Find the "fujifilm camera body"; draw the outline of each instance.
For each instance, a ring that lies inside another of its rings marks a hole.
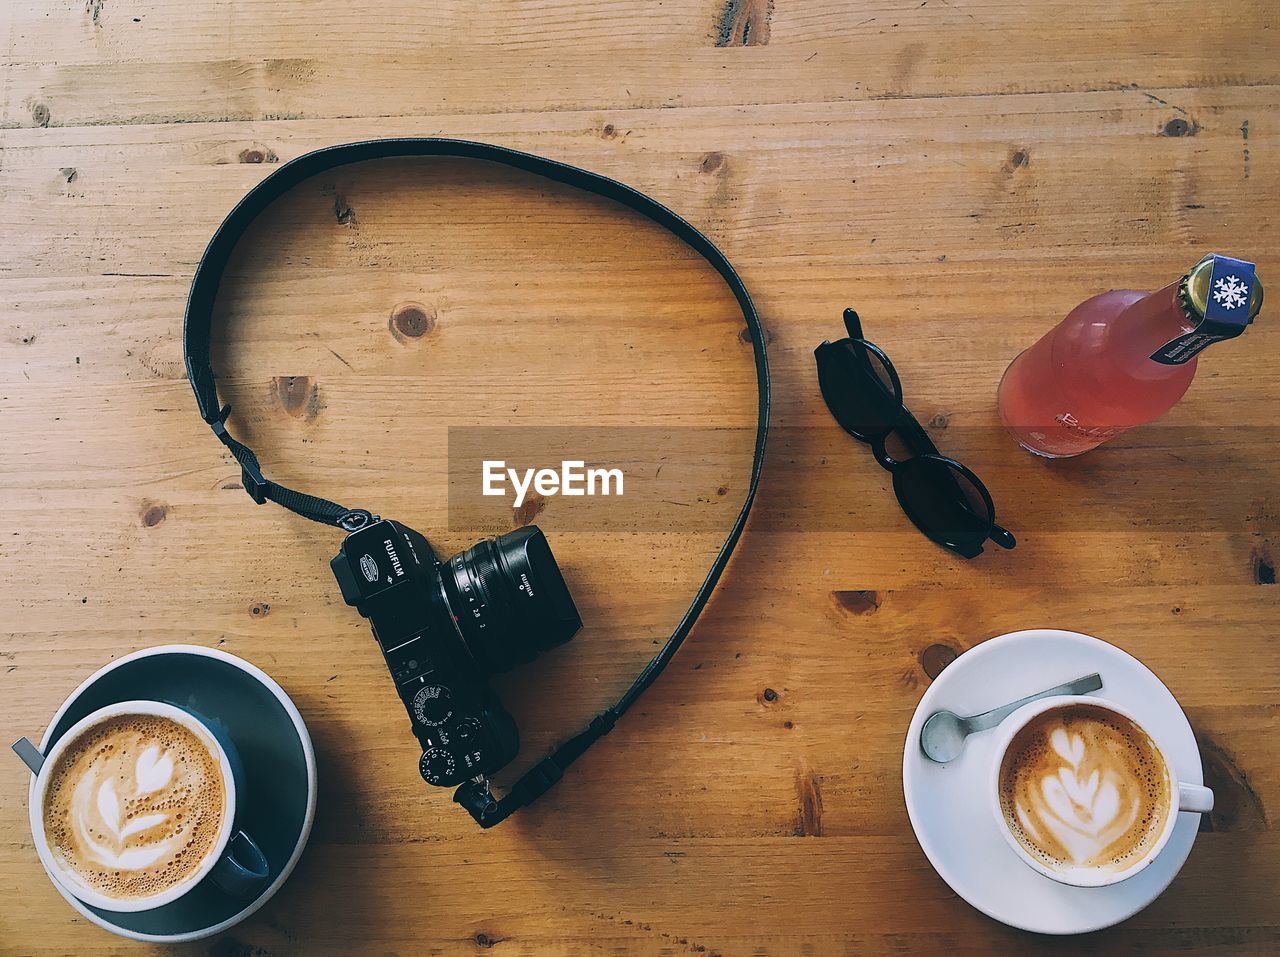
[[[582,627],[580,617],[543,533],[533,525],[479,543],[441,562],[424,536],[396,521],[378,519],[349,534],[330,564],[346,601],[369,620],[422,752],[418,769],[427,783],[446,788],[489,776],[508,764],[520,750],[517,724],[487,682],[490,676],[531,660],[542,651],[569,640]]]

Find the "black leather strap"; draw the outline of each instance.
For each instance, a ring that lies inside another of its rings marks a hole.
[[[229,434],[225,424],[231,409],[220,404],[209,351],[215,298],[234,247],[256,217],[275,200],[306,179],[341,166],[377,159],[432,156],[477,159],[515,168],[612,199],[658,223],[690,246],[713,266],[732,291],[740,307],[753,344],[758,390],[757,430],[750,481],[743,505],[700,588],[670,638],[615,706],[606,711],[519,780],[502,800],[494,800],[484,782],[465,783],[454,796],[483,827],[491,826],[544,793],[591,744],[605,733],[662,671],[690,631],[724,569],[743,530],[759,484],[771,408],[770,377],[762,325],[745,285],[729,261],[703,233],[661,203],[613,179],[556,161],[494,145],[463,140],[429,137],[368,140],[318,149],[280,166],[244,196],[219,226],[195,270],[184,321],[184,352],[186,367],[202,417],[240,464],[245,489],[258,504],[269,499],[307,518],[341,528],[351,514],[364,514],[321,498],[289,489],[265,478],[255,452]]]

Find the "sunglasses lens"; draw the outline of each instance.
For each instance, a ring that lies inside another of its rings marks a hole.
[[[964,472],[942,459],[930,456],[923,456],[905,461],[895,476],[895,484],[904,509],[915,524],[934,540],[948,546],[973,547],[980,545],[988,536],[994,518],[989,497],[979,485]]]
[[[886,434],[897,421],[901,413],[901,399],[894,376],[878,353],[858,340],[843,340],[822,349],[817,359],[820,385],[830,411],[843,428],[860,437],[873,437]]]

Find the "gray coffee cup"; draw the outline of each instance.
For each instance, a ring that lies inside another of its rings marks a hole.
[[[256,842],[237,825],[238,796],[244,794],[245,784],[244,766],[230,737],[218,725],[191,709],[153,700],[121,701],[99,709],[79,720],[47,748],[44,754],[24,738],[13,748],[36,776],[28,814],[36,849],[47,872],[68,892],[89,906],[116,912],[135,912],[151,910],[176,901],[206,882],[235,899],[246,900],[262,892],[269,879],[268,862]],[[152,894],[124,899],[111,896],[88,884],[74,869],[53,852],[45,829],[44,814],[45,797],[52,772],[65,750],[86,732],[107,720],[124,715],[146,715],[166,718],[184,727],[202,743],[221,768],[224,800],[219,834],[196,868],[182,879]]]

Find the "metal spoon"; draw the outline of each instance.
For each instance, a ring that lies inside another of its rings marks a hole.
[[[928,718],[923,727],[920,740],[922,750],[927,757],[936,763],[947,763],[958,757],[962,752],[966,738],[969,734],[994,728],[1017,709],[1028,703],[1051,696],[1084,694],[1101,689],[1103,684],[1099,674],[1095,673],[1023,698],[1001,707],[971,717],[962,717],[948,710],[936,712]]]

